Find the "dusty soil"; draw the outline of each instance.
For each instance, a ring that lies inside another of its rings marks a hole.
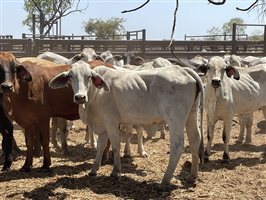
[[[108,164],[100,168],[98,176],[89,178],[88,173],[92,165],[96,152],[88,146],[84,146],[85,136],[84,125],[79,121],[75,121],[76,130],[70,132],[68,140],[70,155],[64,155],[60,152],[56,151],[51,144],[52,166],[52,174],[47,174],[39,172],[42,162],[42,157],[35,157],[32,171],[28,173],[18,172],[24,163],[25,155],[25,146],[24,137],[21,130],[16,130],[14,135],[23,153],[16,158],[12,166],[12,170],[8,172],[0,172],[0,199],[102,199],[106,200],[123,199],[212,199],[254,199],[258,200],[266,198],[266,122],[263,117],[261,112],[257,111],[254,116],[253,135],[253,143],[250,145],[235,143],[239,130],[239,126],[237,118],[235,118],[232,129],[230,145],[230,152],[231,160],[230,164],[225,165],[220,162],[223,152],[223,146],[221,133],[222,129],[221,123],[217,123],[210,162],[200,167],[199,178],[195,185],[188,184],[185,179],[188,175],[191,158],[187,140],[186,138],[186,150],[182,156],[168,190],[164,191],[159,189],[159,184],[163,176],[168,162],[169,152],[169,138],[167,134],[166,140],[160,139],[159,133],[151,140],[145,142],[145,149],[150,154],[148,158],[139,157],[137,152],[136,135],[132,136],[132,158],[122,158],[122,177],[118,180],[109,176],[113,166]],[[123,155],[124,140],[122,141],[121,156]],[[0,153],[3,151],[0,146]],[[205,144],[206,142],[206,132],[205,134]],[[3,164],[1,159],[0,166]]]

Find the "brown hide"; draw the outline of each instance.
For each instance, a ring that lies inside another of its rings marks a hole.
[[[31,81],[26,81],[18,74],[22,73],[17,71],[17,77],[13,71],[12,80],[14,87],[14,91],[6,94],[10,97],[11,116],[19,125],[25,129],[26,142],[27,148],[27,155],[25,163],[21,170],[25,171],[29,171],[32,165],[33,147],[33,142],[37,134],[40,134],[41,145],[42,145],[44,152],[43,169],[48,170],[51,163],[50,159],[49,144],[49,123],[50,117],[62,117],[70,120],[79,119],[78,109],[78,105],[72,102],[73,94],[71,86],[53,91],[48,85],[50,80],[57,74],[68,70],[70,66],[66,65],[56,66],[52,63],[46,62],[34,62],[26,61],[19,63],[12,54],[0,54],[0,62],[1,68],[5,68],[5,70],[9,70],[13,62],[17,62],[17,66],[23,66],[31,76]]]
[[[5,71],[12,70],[12,77],[11,81],[14,87],[13,92],[5,94],[10,97],[11,102],[6,102],[12,111],[11,116],[19,125],[25,129],[25,133],[27,149],[27,153],[26,160],[21,170],[24,171],[28,171],[31,169],[33,160],[33,143],[37,134],[40,134],[40,138],[44,153],[44,156],[42,169],[49,170],[51,162],[49,147],[49,123],[50,117],[60,117],[71,120],[79,119],[78,109],[78,105],[73,102],[73,92],[71,86],[55,90],[51,89],[48,85],[51,79],[59,73],[66,71],[70,68],[70,65],[59,65],[45,60],[30,57],[21,59],[16,59],[12,53],[0,53],[0,70]],[[99,61],[91,61],[90,64],[93,68],[100,65],[106,65],[106,63]],[[26,72],[30,79],[24,79]],[[16,75],[13,68],[17,67]],[[107,64],[107,66],[112,67],[112,65]],[[25,70],[17,70],[19,69],[27,69]],[[0,82],[0,83],[2,87],[2,82]]]
[[[102,66],[101,65],[111,68],[113,68],[113,65],[109,63],[104,62],[100,60],[92,60],[94,61],[90,61],[86,62],[91,66],[92,69],[98,66]]]

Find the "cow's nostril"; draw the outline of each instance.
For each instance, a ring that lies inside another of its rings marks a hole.
[[[212,86],[215,88],[219,87],[221,84],[221,80],[215,79],[213,79],[212,82]]]
[[[84,101],[86,99],[85,95],[75,95],[75,100],[78,101]]]
[[[1,88],[3,92],[11,92],[13,89],[13,84],[7,83],[3,83],[2,85],[1,83]]]

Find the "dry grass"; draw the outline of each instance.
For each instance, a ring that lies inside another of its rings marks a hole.
[[[266,133],[262,130],[266,130],[266,124],[260,111],[255,114],[253,129],[253,145],[235,144],[239,129],[239,123],[233,123],[232,135],[230,145],[230,150],[231,162],[227,165],[219,163],[223,153],[223,146],[221,136],[222,127],[220,122],[217,127],[212,150],[211,161],[205,165],[200,167],[199,178],[196,185],[190,185],[184,180],[188,174],[191,158],[188,145],[186,139],[186,147],[185,152],[182,156],[172,180],[170,188],[166,191],[160,191],[159,184],[165,171],[168,162],[169,152],[169,139],[163,140],[159,138],[159,134],[152,140],[145,142],[145,149],[149,154],[149,158],[140,158],[137,153],[136,137],[132,136],[132,158],[122,158],[122,176],[119,180],[109,177],[112,169],[112,165],[105,165],[100,168],[98,176],[94,177],[89,177],[88,172],[91,167],[96,151],[84,146],[85,133],[79,120],[75,122],[79,129],[69,134],[70,156],[65,156],[51,148],[53,174],[44,174],[38,171],[42,164],[42,158],[34,158],[34,167],[30,173],[22,173],[18,171],[23,164],[25,157],[25,147],[24,138],[20,130],[15,132],[15,137],[19,144],[20,148],[24,150],[24,155],[19,156],[15,159],[10,172],[0,172],[0,199],[105,199],[139,199],[143,200],[148,199],[224,199],[266,199]],[[124,146],[124,142],[122,142],[122,150]]]

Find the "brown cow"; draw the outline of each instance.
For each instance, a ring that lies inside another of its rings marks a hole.
[[[44,157],[42,169],[49,170],[51,162],[49,148],[49,123],[50,117],[62,117],[71,120],[79,119],[78,110],[78,106],[73,103],[73,93],[71,87],[56,91],[49,88],[48,83],[58,73],[68,70],[70,66],[66,65],[54,66],[54,64],[48,65],[48,62],[43,63],[41,62],[37,64],[29,61],[25,61],[20,64],[11,53],[3,52],[0,55],[0,74],[5,77],[5,81],[1,84],[1,88],[4,93],[10,97],[10,102],[12,110],[11,114],[12,118],[22,127],[25,129],[25,133],[27,149],[26,161],[21,169],[23,171],[30,171],[33,160],[33,141],[37,134],[40,134],[40,140],[44,153]],[[61,98],[61,102],[57,101]]]
[[[71,87],[68,87],[57,90],[53,90],[47,85],[53,77],[61,72],[68,70],[71,66],[67,65],[56,65],[52,62],[39,60],[36,58],[29,58],[20,63],[15,57],[14,55],[8,52],[0,52],[0,77],[3,77],[3,82],[1,85],[1,89],[10,99],[9,105],[11,109],[11,116],[20,126],[24,128],[25,132],[27,151],[26,159],[21,171],[30,171],[33,160],[33,143],[37,134],[40,134],[40,141],[43,148],[44,156],[42,170],[45,171],[50,171],[51,161],[49,147],[49,123],[50,117],[61,117],[70,120],[79,119],[78,106],[77,104],[73,103],[73,92]],[[98,64],[94,66],[105,64],[102,61],[94,61]]]

